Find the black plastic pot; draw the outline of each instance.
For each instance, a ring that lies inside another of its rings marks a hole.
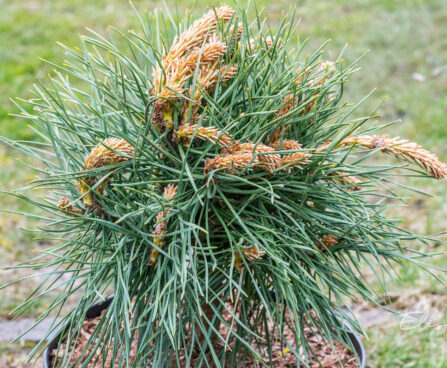
[[[360,368],[366,368],[366,355],[363,344],[358,336],[354,332],[350,332],[348,335],[356,352],[360,359]],[[57,333],[43,353],[43,358],[44,368],[51,368],[52,359],[51,354],[52,351],[57,348],[62,335],[62,331]],[[109,306],[114,296],[108,298],[103,302],[98,302],[93,305],[89,309],[86,314],[86,319],[91,319],[99,316],[101,312]]]
[[[53,350],[57,349],[59,343],[62,336],[63,330],[63,326],[60,331],[56,333],[55,337],[51,339],[51,341],[48,346],[44,351],[43,356],[43,368],[51,368],[52,358],[51,354]],[[86,319],[92,319],[99,316],[104,309],[108,308],[113,299],[113,296],[107,298],[104,302],[98,302],[92,305],[88,310],[86,314]]]

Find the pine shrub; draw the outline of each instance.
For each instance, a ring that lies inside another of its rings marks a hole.
[[[398,265],[421,261],[415,243],[431,241],[400,227],[397,220],[386,218],[386,207],[400,199],[390,184],[404,175],[444,178],[447,168],[434,155],[407,140],[378,133],[384,127],[367,124],[376,114],[356,119],[357,104],[343,103],[345,83],[358,68],[356,62],[346,65],[341,56],[331,62],[323,60],[322,48],[307,56],[305,42],[296,41],[296,24],[290,16],[272,31],[259,16],[250,21],[245,10],[223,7],[211,10],[193,23],[188,15],[180,24],[169,14],[153,13],[137,14],[141,29],[124,33],[116,28],[108,38],[94,32],[81,40],[80,49],[66,49],[67,61],[56,69],[47,82],[35,84],[34,93],[32,115],[21,109],[41,138],[39,142],[5,142],[43,163],[33,187],[46,189],[48,195],[37,201],[15,191],[16,195],[44,210],[46,225],[40,231],[57,242],[21,267],[41,270],[46,279],[15,312],[19,314],[51,290],[60,290],[41,318],[60,314],[69,299],[75,307],[48,331],[63,325],[66,342],[58,351],[61,366],[71,366],[70,357],[88,308],[96,301],[115,295],[91,337],[83,362],[105,363],[107,354],[121,367],[215,366],[220,367],[242,367],[249,356],[261,366],[272,366],[272,348],[278,344],[304,366],[312,352],[303,330],[309,329],[331,341],[338,340],[349,346],[345,321],[361,333],[361,327],[346,309],[351,297],[376,303],[378,299],[363,271],[369,266],[381,281]],[[296,334],[296,347],[286,344],[283,334],[285,324]],[[265,337],[265,356],[252,347],[261,337]],[[392,157],[384,163],[370,156],[382,153]],[[223,325],[232,331],[225,337],[218,332]],[[273,322],[276,331],[266,331],[267,322]],[[180,363],[180,351],[186,362]]]

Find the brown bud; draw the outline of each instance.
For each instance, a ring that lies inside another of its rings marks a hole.
[[[69,214],[71,217],[75,217],[77,215],[83,215],[84,213],[84,211],[75,207],[71,204],[70,205],[70,200],[66,197],[65,196],[59,201],[58,206],[61,210],[69,212]]]
[[[246,247],[242,247],[238,250],[240,251],[236,250],[234,252],[235,259],[234,263],[234,267],[240,272],[244,267],[244,263],[241,257],[241,253],[242,253],[242,257],[249,263],[251,263],[255,262],[259,260],[265,255],[265,251],[253,245],[253,246]]]

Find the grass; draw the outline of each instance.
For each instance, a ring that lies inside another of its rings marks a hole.
[[[437,335],[427,330],[401,331],[398,322],[373,329],[370,334],[371,341],[368,345],[369,362],[367,367],[374,368],[394,368],[398,367],[407,368],[413,367],[422,368],[440,368],[444,367],[447,360],[447,355],[444,344],[440,344],[440,340],[445,340],[446,334]]]
[[[440,158],[447,162],[447,125],[445,121],[447,114],[447,41],[447,4],[437,0],[341,0],[336,2],[328,0],[312,1],[297,1],[297,12],[302,19],[297,37],[310,39],[309,50],[331,38],[327,51],[327,59],[335,58],[345,43],[349,45],[344,57],[349,61],[370,50],[362,62],[362,71],[347,86],[346,95],[348,100],[356,101],[375,88],[375,92],[358,113],[366,113],[383,102],[379,111],[383,117],[382,122],[402,119],[403,123],[395,126],[394,133],[415,140],[439,154]],[[129,4],[120,0],[74,1],[29,0],[11,1],[0,0],[0,96],[0,135],[16,139],[30,139],[36,136],[24,121],[9,115],[16,112],[8,97],[31,98],[29,90],[36,77],[42,80],[53,69],[38,57],[57,63],[62,62],[64,55],[56,40],[72,47],[78,45],[78,34],[86,33],[84,26],[105,34],[110,23],[122,28],[131,28],[136,22]],[[373,324],[367,331],[370,338],[366,342],[370,367],[447,367],[447,345],[445,336],[436,336],[429,330],[401,331],[398,322],[392,321],[383,326]],[[447,200],[446,182],[409,180],[410,185],[421,187],[433,197],[413,196],[406,207],[391,211],[405,220],[405,226],[421,233],[438,233],[446,230]],[[32,250],[44,248],[45,244],[34,240],[32,233],[19,231],[21,227],[34,227],[36,223],[17,215],[1,214],[0,219],[0,266],[28,258]],[[414,267],[400,271],[400,278],[391,285],[391,291],[403,296],[399,309],[411,310],[414,295],[430,304],[434,296],[442,300],[446,295],[444,286]],[[31,170],[16,160],[20,156],[4,147],[0,147],[0,190],[6,190],[25,185],[34,175]],[[0,316],[19,303],[32,286],[32,282],[0,294]],[[289,12],[289,0],[274,1],[256,0],[258,8],[265,6],[272,25],[278,22],[284,12]],[[0,208],[21,211],[30,209],[12,197],[0,195]],[[152,1],[134,1],[138,9],[162,7]],[[205,0],[197,2],[196,7],[200,12],[207,5],[221,2]],[[433,260],[433,264],[441,267],[445,265],[447,256],[443,255]],[[2,283],[17,277],[15,273],[1,273]],[[433,251],[446,252],[446,244],[440,243]],[[181,3],[180,12],[194,1],[188,0]],[[0,355],[18,351],[16,349],[0,349]],[[35,306],[36,313],[46,308],[44,303]],[[175,2],[167,1],[169,7]],[[434,271],[443,278],[440,271]]]

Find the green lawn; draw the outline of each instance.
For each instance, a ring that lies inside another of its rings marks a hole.
[[[297,37],[310,38],[309,50],[328,40],[332,40],[326,49],[328,59],[335,58],[346,43],[348,47],[344,57],[348,62],[369,51],[361,63],[362,71],[352,78],[346,89],[346,99],[356,101],[372,90],[376,90],[358,113],[367,113],[385,99],[379,111],[384,122],[402,119],[402,123],[393,128],[393,134],[413,139],[436,152],[442,160],[447,161],[447,36],[447,3],[439,0],[322,0],[313,0],[295,2],[301,23]],[[25,98],[31,98],[29,90],[36,77],[43,80],[52,68],[39,58],[61,63],[65,52],[56,44],[57,40],[71,47],[78,45],[78,35],[88,32],[83,27],[89,27],[103,34],[107,33],[107,25],[114,25],[120,28],[130,28],[137,22],[128,2],[116,0],[16,0],[12,1],[0,0],[0,135],[16,139],[28,139],[36,136],[26,122],[8,114],[18,112],[8,98],[19,96]],[[365,341],[369,356],[369,367],[447,367],[447,332],[438,337],[427,330],[400,331],[399,322],[392,320],[384,325],[371,325],[367,330],[370,339]],[[446,230],[447,200],[446,182],[436,182],[419,179],[409,182],[430,193],[433,197],[412,195],[407,207],[391,211],[403,219],[406,227],[421,233],[438,233]],[[416,299],[423,305],[435,306],[442,316],[447,293],[444,286],[411,265],[390,288],[400,295],[398,308],[411,310]],[[21,233],[18,228],[35,226],[37,222],[24,219],[18,215],[0,214],[0,266],[30,257],[33,249],[44,247],[45,243],[34,240],[33,233]],[[0,190],[7,190],[24,185],[35,175],[20,162],[21,156],[0,145]],[[265,7],[272,26],[278,23],[284,12],[290,13],[289,0],[266,1],[256,0],[257,8]],[[0,293],[0,316],[4,317],[7,310],[20,302],[33,283],[28,282],[13,291]],[[29,210],[25,205],[11,197],[0,195],[0,209]],[[138,1],[133,2],[140,11],[164,6],[151,0]],[[196,12],[200,14],[205,6],[222,2],[198,0],[196,4]],[[0,283],[14,279],[18,275],[10,272],[0,274]],[[432,263],[441,267],[446,264],[447,255],[435,258]],[[180,14],[195,1],[187,0],[178,5]],[[0,355],[17,352],[17,347],[0,349]],[[446,253],[446,245],[440,243],[434,251]],[[35,306],[35,313],[45,308],[45,302]],[[167,1],[168,6],[174,5],[174,1]],[[445,302],[436,304],[434,300]]]

